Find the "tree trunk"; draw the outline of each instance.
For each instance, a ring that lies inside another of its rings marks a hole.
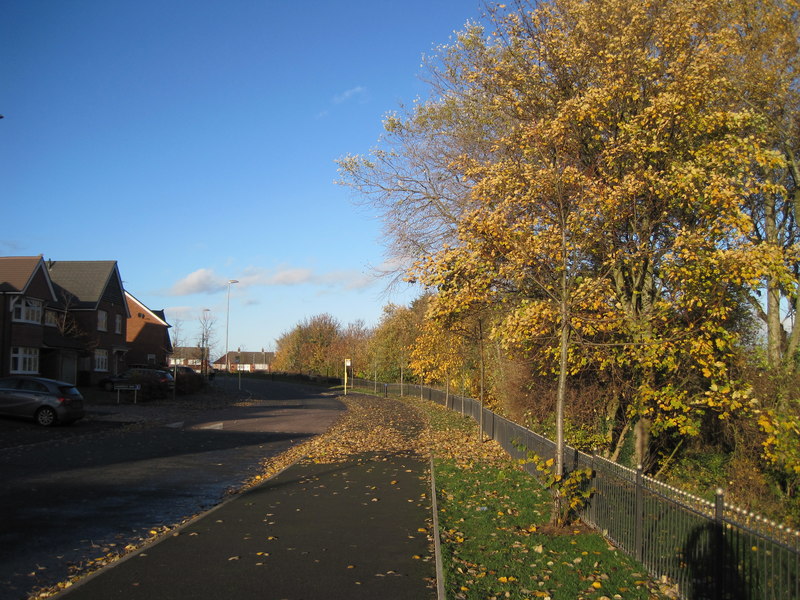
[[[779,369],[782,362],[781,351],[783,331],[780,314],[780,304],[781,294],[778,282],[774,275],[768,275],[766,284],[767,306],[767,361],[770,369]],[[768,244],[779,244],[775,201],[772,197],[765,199],[765,237]]]
[[[617,462],[625,443],[630,426],[630,421],[626,421],[623,426],[613,451],[609,457],[608,456],[609,460],[613,462]]]
[[[571,334],[570,325],[568,274],[568,251],[566,235],[566,228],[562,225],[562,271],[560,285],[560,307],[559,372],[556,409],[556,442],[554,472],[556,481],[560,481],[564,474],[564,415],[568,367],[568,353]],[[550,521],[555,524],[560,524],[564,499],[561,494],[561,486],[557,484],[554,488],[554,503]]]
[[[608,448],[604,453],[606,457],[611,453],[611,449],[614,442],[614,434],[617,424],[617,416],[621,403],[619,391],[614,391],[610,403],[606,406],[605,417],[606,420],[604,433]]]
[[[800,309],[800,281],[793,281],[795,294],[794,319],[788,339],[783,358],[783,367],[786,372],[793,373],[797,371],[798,365],[795,361],[795,355],[800,345],[800,324],[798,321],[798,317]],[[790,149],[787,152],[790,168],[795,186],[794,192],[791,204],[795,222],[800,218],[800,169],[793,153]]]
[[[480,370],[479,377],[479,397],[480,407],[479,432],[479,439],[482,443],[484,439],[483,431],[484,429],[484,378],[485,374],[484,353],[482,319],[478,318],[479,349],[480,354],[479,359],[479,366]]]
[[[556,442],[555,475],[559,477],[563,476],[564,470],[564,413],[566,394],[566,382],[568,367],[568,349],[570,334],[568,324],[564,318],[561,325],[560,346],[559,374],[557,394],[556,415]]]

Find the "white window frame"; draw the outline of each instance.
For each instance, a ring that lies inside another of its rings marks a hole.
[[[13,309],[13,321],[38,324],[42,324],[43,308],[43,301],[24,297],[16,302]]]
[[[115,314],[115,333],[118,334],[122,334],[122,323],[123,325],[122,315],[117,314],[116,316]]]
[[[39,374],[39,349],[27,347],[11,347],[11,354],[10,372],[14,374]]]
[[[94,356],[95,372],[108,372],[109,368],[109,355],[107,349],[95,349]]]
[[[107,311],[101,310],[97,310],[97,330],[103,332],[107,331],[108,321],[108,315]]]

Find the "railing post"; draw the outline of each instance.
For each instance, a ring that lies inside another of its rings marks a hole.
[[[728,567],[726,563],[727,558],[725,550],[724,529],[724,496],[722,488],[717,488],[715,495],[715,511],[713,532],[714,532],[713,546],[714,558],[714,586],[715,594],[714,598],[725,598],[726,588],[728,587],[728,583],[725,579]]]
[[[643,550],[644,508],[643,473],[641,464],[636,468],[635,483],[635,497],[634,528],[634,550],[636,559],[641,563],[643,560]]]

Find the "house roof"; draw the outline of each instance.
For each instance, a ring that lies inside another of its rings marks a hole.
[[[38,270],[42,268],[53,298],[56,298],[51,279],[44,268],[44,264],[42,255],[37,256],[15,257],[0,257],[0,292],[11,293],[20,293],[24,292],[33,279]]]
[[[139,307],[160,324],[168,328],[172,327],[166,321],[165,315],[163,310],[152,310],[150,309],[140,301],[127,291],[124,292],[129,306],[129,310],[132,315],[134,311],[130,309],[132,304]]]
[[[235,364],[237,355],[240,358],[239,362],[243,364],[255,364],[270,363],[274,358],[274,352],[248,351],[229,351],[228,354],[230,364]],[[226,364],[226,355],[223,355],[212,364]]]
[[[198,359],[202,358],[206,350],[205,348],[200,347],[196,347],[178,346],[173,349],[173,358],[194,358]]]
[[[115,280],[120,290],[124,290],[117,266],[116,261],[48,261],[47,265],[51,278],[55,284],[64,290],[74,299],[72,308],[95,308],[111,283]]]

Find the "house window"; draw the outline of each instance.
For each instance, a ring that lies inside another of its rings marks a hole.
[[[121,315],[115,315],[115,333],[118,334],[122,334],[122,330],[123,320]]]
[[[24,322],[40,324],[42,320],[43,306],[42,301],[27,298],[23,298],[14,305],[13,316],[13,320],[19,322]]]
[[[104,349],[95,349],[95,371],[99,371],[108,372],[108,350]]]
[[[56,327],[60,326],[60,322],[59,315],[56,311],[50,310],[45,310],[45,325],[52,327]]]
[[[17,347],[11,347],[11,373],[20,374],[37,374],[39,369],[39,348]]]
[[[97,314],[98,322],[97,327],[98,331],[107,331],[107,326],[108,316],[107,312],[102,310],[98,310]]]

